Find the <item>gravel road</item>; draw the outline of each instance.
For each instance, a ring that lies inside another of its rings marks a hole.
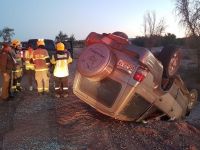
[[[120,149],[135,150],[141,149],[148,150],[156,149],[169,150],[196,150],[200,149],[200,106],[199,104],[185,120],[172,122],[166,121],[154,121],[152,120],[145,124],[139,123],[118,121],[99,113],[76,97],[70,89],[68,98],[62,99],[64,98],[58,99],[54,98],[54,92],[51,87],[51,92],[47,95],[38,96],[36,91],[31,92],[27,90],[25,90],[18,94],[16,98],[12,101],[0,104],[0,150],[49,150],[97,150],[95,149],[116,150]],[[70,87],[72,87],[75,68],[75,62],[70,68],[71,73],[70,80]],[[24,87],[26,84],[26,80],[24,77]]]

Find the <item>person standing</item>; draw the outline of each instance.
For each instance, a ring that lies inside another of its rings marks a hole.
[[[25,67],[28,79],[29,89],[31,92],[33,89],[33,84],[35,72],[34,70],[35,68],[33,62],[33,53],[34,51],[31,45],[30,44],[28,48],[25,52],[24,55]]]
[[[44,40],[40,39],[38,39],[37,44],[38,48],[33,52],[33,62],[35,66],[35,77],[37,84],[37,88],[39,95],[44,93],[48,93],[49,91],[49,78],[48,74],[49,70],[48,68],[50,60],[49,61],[49,56],[47,50],[45,49],[45,45]]]
[[[23,57],[21,49],[21,42],[18,40],[13,40],[11,46],[13,50],[11,53],[12,57],[14,57],[17,62],[17,65],[15,70],[13,70],[13,83],[12,88],[11,86],[13,92],[17,92],[22,90],[21,84],[22,76],[22,70],[23,64],[22,59]]]
[[[61,96],[66,97],[68,96],[68,79],[69,73],[68,64],[73,62],[69,52],[65,47],[63,43],[60,42],[56,44],[56,50],[57,50],[56,54],[52,56],[51,63],[55,65],[55,67],[53,73],[53,74],[55,78],[55,97],[60,98]]]
[[[16,66],[16,62],[14,58],[12,57],[11,52],[11,47],[7,44],[3,44],[3,46],[2,50],[0,54],[0,71],[1,75],[3,78],[2,91],[0,99],[6,101],[4,100],[9,100],[9,95],[10,83],[11,79],[10,81],[12,75],[12,71]]]

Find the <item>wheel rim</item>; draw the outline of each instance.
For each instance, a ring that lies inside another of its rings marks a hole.
[[[190,95],[191,101],[193,102],[197,101],[198,94],[197,90],[193,90],[195,89],[191,90]]]
[[[191,110],[197,102],[198,94],[197,90],[193,89],[193,91],[192,89],[190,93],[189,97],[190,95],[190,100],[188,105],[188,109],[190,109]]]
[[[175,74],[179,66],[180,62],[180,57],[179,52],[175,52],[177,53],[174,53],[169,63],[168,68],[169,75],[171,76]]]

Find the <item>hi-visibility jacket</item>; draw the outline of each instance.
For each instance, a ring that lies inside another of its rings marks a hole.
[[[34,53],[33,49],[30,49],[26,50],[24,54],[25,66],[26,70],[34,70],[35,67],[34,66],[33,62],[31,62],[33,59],[33,51]]]
[[[47,57],[48,59],[49,57],[48,53],[46,49],[39,48],[35,50],[34,49],[33,56],[33,61],[35,65],[35,71],[41,71],[48,70],[48,62],[46,61]]]
[[[56,54],[52,56],[51,63],[54,64],[55,64],[54,72],[53,73],[55,77],[64,77],[69,76],[68,64],[72,62],[72,59],[70,53],[67,51],[57,51],[57,53]]]

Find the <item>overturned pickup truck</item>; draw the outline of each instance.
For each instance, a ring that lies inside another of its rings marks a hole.
[[[197,91],[195,90],[188,91],[179,75],[176,74],[180,64],[181,57],[179,48],[172,46],[164,47],[160,53],[154,54],[149,50],[147,49],[135,46],[129,43],[127,35],[121,32],[115,32],[111,34],[99,34],[91,32],[86,39],[86,46],[81,54],[77,63],[77,70],[74,81],[73,90],[76,96],[100,112],[116,119],[128,121],[140,121],[152,118],[166,118],[171,120],[184,118],[190,112],[197,100]]]

